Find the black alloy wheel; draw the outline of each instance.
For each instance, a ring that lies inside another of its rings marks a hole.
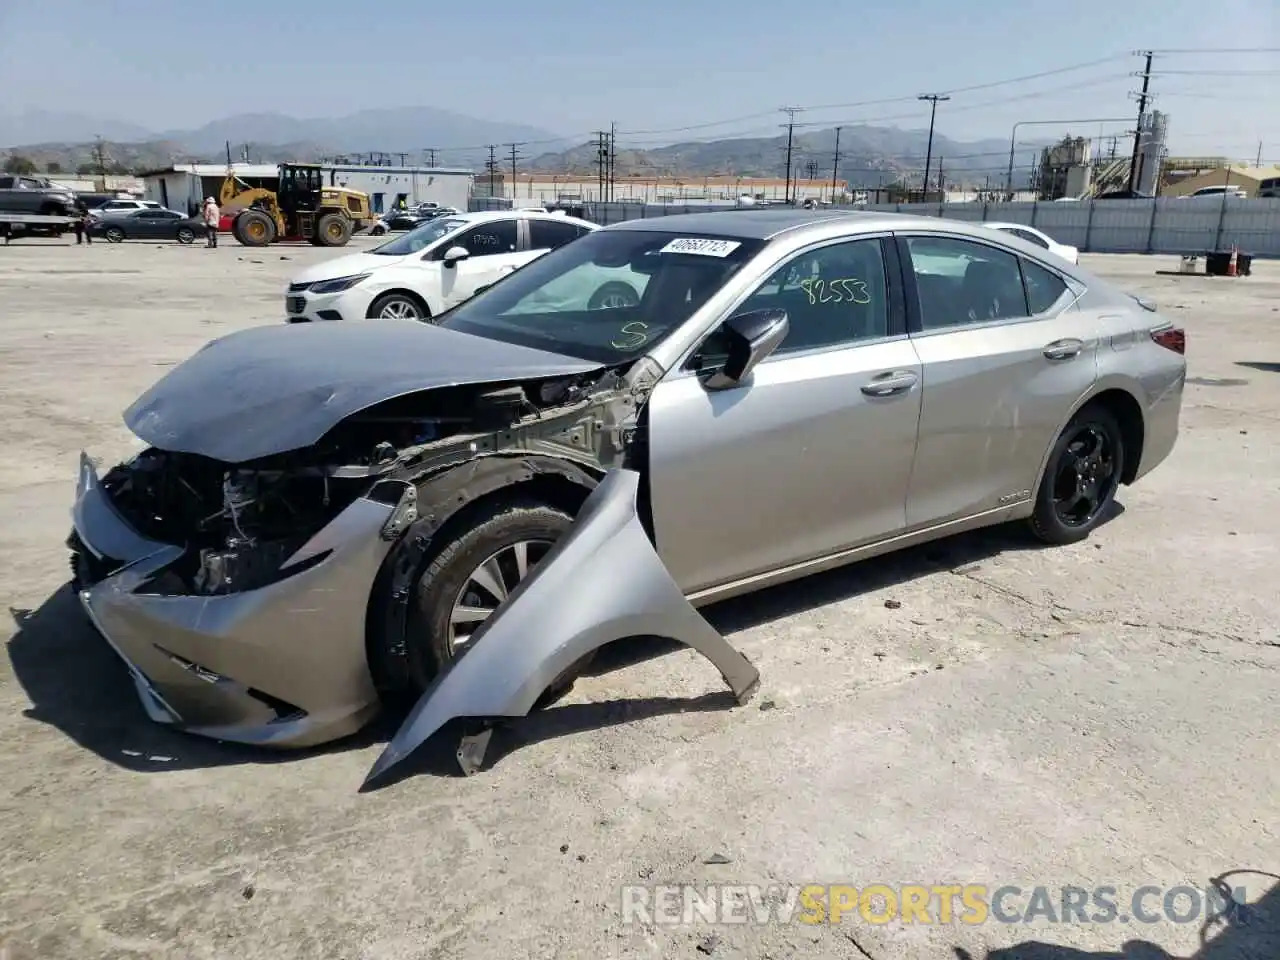
[[[1040,539],[1053,544],[1067,544],[1084,539],[1103,519],[1113,501],[1120,484],[1125,462],[1123,435],[1118,423],[1110,411],[1099,405],[1081,410],[1065,428],[1055,445],[1038,493],[1031,523],[1033,531]]]

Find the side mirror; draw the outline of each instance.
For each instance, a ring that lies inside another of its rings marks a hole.
[[[470,254],[468,250],[461,246],[452,246],[446,250],[442,259],[444,266],[447,268],[455,266],[460,261],[469,258]]]
[[[726,320],[717,331],[716,336],[725,345],[727,357],[723,366],[711,373],[703,382],[707,389],[717,390],[737,386],[748,377],[756,365],[768,357],[783,341],[789,329],[789,320],[785,309],[769,308],[735,315]]]

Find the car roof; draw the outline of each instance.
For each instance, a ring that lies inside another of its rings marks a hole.
[[[514,209],[512,210],[484,211],[455,214],[440,218],[462,220],[470,224],[475,224],[515,218],[566,222],[596,230],[599,226],[588,221],[558,213],[529,209]]]
[[[913,229],[952,233],[981,238],[984,225],[934,217],[874,211],[835,211],[807,210],[789,207],[784,209],[738,208],[625,221],[602,228],[606,230],[629,230],[712,235],[747,240],[771,240],[781,235],[804,231],[827,232],[833,227],[841,227],[852,233],[861,233]]]

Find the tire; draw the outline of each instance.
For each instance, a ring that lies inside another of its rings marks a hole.
[[[320,217],[316,225],[316,238],[320,246],[335,247],[345,246],[350,239],[352,232],[352,223],[350,219],[340,213],[329,213]]]
[[[119,227],[109,227],[104,232],[105,238],[111,243],[121,243],[125,238],[125,234]]]
[[[193,243],[195,239],[195,234],[193,229],[189,227],[182,227],[177,230],[176,239],[181,244],[188,245]]]
[[[392,292],[379,297],[371,304],[366,315],[367,318],[425,321],[430,320],[430,311],[419,301],[406,293]]]
[[[1104,406],[1091,404],[1080,410],[1070,421],[1056,441],[1037,492],[1034,511],[1029,523],[1033,534],[1042,542],[1053,545],[1066,545],[1084,540],[1103,520],[1114,500],[1125,465],[1125,450],[1122,430],[1114,415]],[[1083,499],[1078,499],[1082,491],[1087,495]]]
[[[465,639],[476,624],[452,624],[455,604],[461,602],[470,609],[495,607],[495,598],[471,578],[496,557],[509,590],[516,584],[511,555],[516,544],[527,543],[528,570],[569,530],[574,520],[568,513],[540,502],[527,499],[493,503],[474,516],[466,529],[458,533],[433,556],[412,588],[407,635],[407,657],[410,682],[420,693],[443,667],[466,652]],[[576,663],[550,686],[540,703],[565,692],[590,656]]]
[[[276,226],[270,216],[260,210],[248,209],[238,215],[232,225],[233,237],[244,246],[262,247],[267,246],[276,239]]]
[[[638,306],[640,301],[639,296],[631,285],[621,281],[608,281],[600,286],[591,296],[587,306],[587,310],[611,309]]]

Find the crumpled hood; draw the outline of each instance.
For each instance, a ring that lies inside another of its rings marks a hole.
[[[311,446],[342,420],[377,403],[424,389],[580,374],[603,368],[600,364],[453,331],[428,324],[388,320],[367,320],[354,323],[275,325],[247,329],[210,342],[156,383],[124,412],[124,422],[143,442],[167,451],[199,454],[231,464]]]

